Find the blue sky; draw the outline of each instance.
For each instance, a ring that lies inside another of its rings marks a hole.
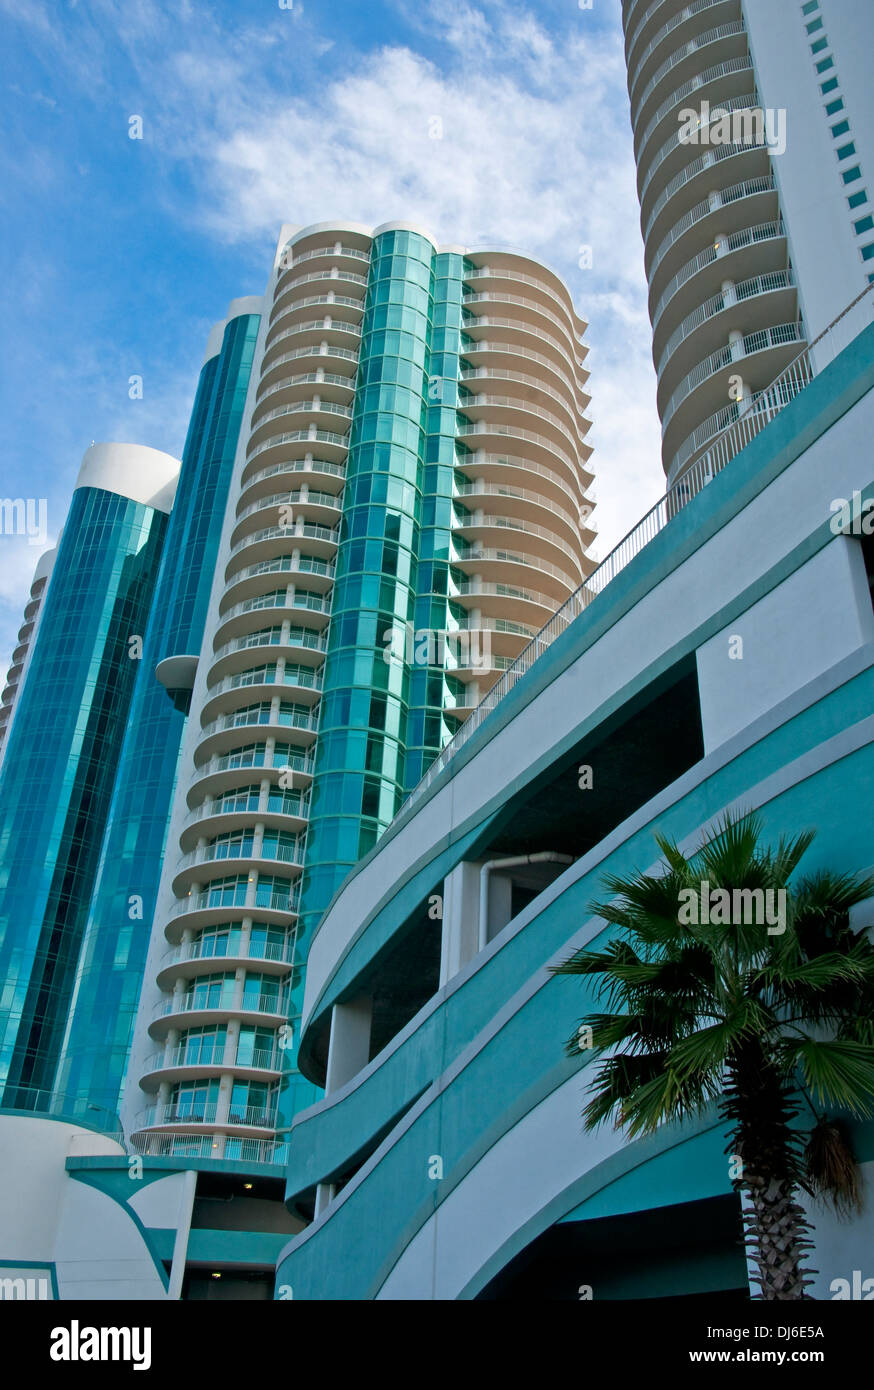
[[[602,555],[664,491],[618,0],[594,0],[590,10],[571,0],[539,0],[530,6],[488,0],[291,0],[291,9],[274,0],[0,0],[4,56],[0,193],[3,209],[3,496],[47,498],[50,541],[62,524],[82,455],[93,439],[141,442],[180,455],[208,329],[235,296],[263,292],[280,222],[415,220],[447,243],[507,243],[541,257],[565,275],[589,330],[594,458]],[[39,548],[6,534],[0,537],[0,672],[8,663]],[[143,400],[129,400],[128,379],[143,376]],[[143,118],[143,140],[128,139],[132,115]],[[579,266],[583,246],[592,247],[592,268]],[[443,121],[443,139],[430,138],[435,115]]]

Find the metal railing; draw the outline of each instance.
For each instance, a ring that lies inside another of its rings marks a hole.
[[[158,1135],[132,1136],[131,1145],[137,1152],[146,1156],[169,1156],[210,1158],[220,1160],[241,1161],[286,1166],[288,1159],[289,1146],[287,1141],[280,1142],[260,1139],[228,1139],[222,1152],[222,1135],[188,1136]]]
[[[710,67],[700,74],[682,83],[657,109],[645,128],[640,138],[637,151],[638,158],[642,157],[645,146],[652,133],[668,113],[693,92],[696,92],[712,82],[741,71],[753,71],[753,62],[748,54]]]
[[[718,314],[751,298],[779,290],[796,287],[792,269],[784,269],[763,274],[734,285],[731,290],[721,290],[687,316],[667,341],[657,366],[657,374],[660,378],[668,359],[682,342],[701,325]]]
[[[772,172],[750,180],[746,180],[722,190],[715,190],[713,200],[708,196],[686,212],[672,227],[659,246],[647,273],[650,286],[654,283],[655,272],[668,252],[680,236],[699,221],[744,198],[776,192],[776,179]]]
[[[874,284],[869,284],[767,388],[734,407],[738,414],[710,443],[707,448],[565,602],[512,663],[447,744],[399,808],[399,813],[417,801],[505,696],[563,632],[674,517],[794,399],[849,341],[845,334],[839,335],[836,331],[855,310],[872,310]],[[859,322],[851,337],[868,324]]]

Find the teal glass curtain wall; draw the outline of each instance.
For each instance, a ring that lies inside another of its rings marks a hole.
[[[435,249],[427,239],[409,231],[391,231],[374,240],[363,324],[342,522],[324,676],[301,908],[302,945],[350,868],[371,849],[396,812],[404,790],[409,682],[404,640],[414,621],[427,428],[430,341],[435,287]]]
[[[403,796],[410,688],[403,636],[414,624],[428,417],[431,330],[435,287],[435,251],[426,237],[400,229],[380,235],[373,243],[364,317],[328,643],[325,664],[298,932],[297,960],[304,963],[310,936],[339,884],[391,821]],[[313,1097],[314,1088],[295,1073],[293,1053],[282,1106],[285,1119]],[[302,975],[290,998],[292,1024],[300,1016]]]
[[[448,672],[453,656],[450,646],[434,639],[456,630],[465,617],[462,609],[452,604],[450,594],[451,531],[456,453],[456,428],[461,367],[464,259],[461,255],[444,253],[435,257],[435,286],[428,393],[426,457],[424,472],[417,589],[413,635],[405,777],[405,791],[413,789],[453,733],[445,714],[457,697],[460,686]]]
[[[131,657],[130,637],[144,634],[167,526],[166,514],[105,490],[83,487],[74,492],[0,778],[0,1082],[4,1107],[49,1109],[56,1067],[121,745],[140,662]]]
[[[95,1124],[108,1123],[119,1107],[161,872],[187,708],[182,692],[173,702],[154,676],[155,666],[168,656],[199,653],[261,316],[237,316],[226,325],[221,350],[202,369],[183,455],[179,484],[170,521],[127,732],[121,754],[77,975],[56,1085],[59,1099]]]

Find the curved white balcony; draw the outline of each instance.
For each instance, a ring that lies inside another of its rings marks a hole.
[[[564,521],[571,530],[572,535],[576,537],[579,525],[579,515],[568,510],[542,494],[529,489],[515,487],[489,482],[481,484],[456,482],[452,496],[465,500],[465,505],[469,505],[478,498],[487,499],[506,499],[505,505],[514,501],[529,503],[541,510]],[[520,514],[525,515],[527,509],[519,508]]]
[[[570,550],[564,539],[553,530],[536,524],[521,517],[508,517],[483,511],[479,516],[471,515],[453,519],[452,532],[470,533],[485,545],[506,539],[511,544],[510,537],[502,537],[493,533],[510,531],[520,536],[522,541],[533,547],[533,554],[552,563],[560,559],[572,565],[579,575],[573,583],[576,588],[582,580],[583,570],[580,558]]]
[[[670,487],[674,484],[684,471],[704,450],[714,437],[739,420],[746,412],[756,416],[764,422],[773,419],[806,385],[809,377],[803,369],[798,374],[798,379],[782,378],[771,394],[766,389],[752,399],[739,402],[732,402],[709,415],[682,443],[675,451],[669,465],[665,457],[666,468]],[[803,337],[786,346],[802,347],[805,341]]]
[[[287,340],[305,335],[311,335],[315,341],[331,343],[334,337],[339,336],[340,346],[347,345],[349,341],[360,340],[361,330],[358,324],[334,318],[330,314],[321,319],[314,319],[294,324],[276,334],[269,345],[265,347],[262,375],[266,375],[267,369],[275,367],[279,362],[289,360],[285,357],[281,358],[274,352],[278,345]],[[354,352],[357,358],[358,352],[357,346]]]
[[[339,529],[315,524],[288,526],[271,526],[242,536],[229,550],[229,563],[244,552],[253,561],[258,557],[271,558],[300,548],[302,540],[309,542],[307,549],[312,551],[316,556],[325,559],[333,559],[339,540]],[[232,569],[230,563],[225,577],[230,580]]]
[[[684,43],[670,55],[652,75],[641,92],[637,104],[632,100],[632,124],[635,128],[641,120],[648,103],[659,91],[666,77],[682,64],[687,63],[688,73],[681,71],[678,75],[681,81],[701,68],[702,61],[706,67],[714,65],[717,57],[721,61],[726,61],[731,57],[738,57],[747,51],[747,38],[745,25],[739,18],[714,27]],[[710,49],[711,53],[700,56],[706,49]],[[733,46],[739,51],[732,51]]]
[[[339,455],[332,461],[344,465],[348,451],[349,438],[348,433],[343,434],[318,428],[312,424],[308,429],[293,431],[270,437],[248,453],[247,465],[258,457],[291,444],[317,444],[328,445],[337,449]]]
[[[248,566],[227,566],[224,599],[239,601],[262,594],[275,586],[276,582],[286,575],[292,583],[301,578],[308,589],[314,587],[326,594],[333,582],[335,568],[333,561],[292,551],[267,558]]]
[[[302,744],[294,755],[266,749],[266,741],[253,739],[256,751],[252,752],[248,745],[229,754],[216,754],[205,763],[196,767],[188,792],[189,800],[218,796],[235,791],[242,784],[250,783],[253,776],[266,777],[272,773],[292,775],[293,788],[306,786],[312,781],[314,762],[311,750]]]
[[[715,84],[734,79],[743,81],[748,74],[754,73],[754,66],[749,53],[711,66],[682,83],[662,102],[641,132],[635,132],[635,146],[638,162],[642,163],[649,140],[668,115],[672,116],[670,126],[675,130],[678,123],[677,108],[686,103],[692,95],[699,104],[705,97],[710,98]]]
[[[277,283],[271,316],[271,322],[281,310],[280,307],[287,301],[302,287],[316,284],[366,288],[368,277],[350,269],[336,266],[331,266],[318,270],[295,273],[283,274],[281,281]]]
[[[581,391],[590,374],[580,359],[569,354],[566,344],[547,332],[537,327],[534,323],[502,316],[481,314],[473,315],[462,324],[462,332],[470,341],[464,343],[461,355],[466,358],[476,351],[490,351],[489,344],[482,342],[475,336],[496,328],[517,334],[521,340],[521,349],[526,355],[529,345],[528,340],[532,338],[554,350],[556,365],[563,369],[574,367]]]
[[[318,369],[278,377],[258,391],[258,396],[252,419],[253,425],[260,424],[263,417],[261,413],[270,401],[277,403],[290,402],[299,396],[312,394],[311,387],[318,387],[319,396],[345,405],[355,393],[356,376]]]
[[[317,306],[325,306],[333,310],[352,311],[352,315],[364,313],[364,297],[339,294],[332,291],[324,294],[307,295],[290,301],[285,293],[275,300],[267,336],[268,345],[271,340],[272,329],[282,318],[300,311],[311,310]],[[278,304],[286,300],[283,307],[277,308]]]
[[[220,1161],[225,1158],[237,1164],[242,1161],[251,1166],[271,1165],[279,1176],[287,1165],[289,1147],[287,1141],[266,1140],[243,1137],[230,1137],[218,1132],[203,1136],[177,1136],[171,1133],[158,1133],[131,1136],[131,1143],[136,1152],[146,1155],[167,1157],[180,1156],[189,1157],[198,1156]]]
[[[193,891],[175,902],[166,922],[164,933],[170,943],[179,943],[185,928],[197,929],[207,926],[219,926],[239,920],[243,912],[248,911],[270,925],[287,927],[291,917],[296,917],[299,906],[299,885],[295,884],[295,893],[289,895],[273,892],[266,894],[252,908],[245,908],[241,902],[217,901],[217,895],[213,890]],[[193,996],[181,995],[160,1002],[165,1011],[155,1010],[150,1028],[159,1023],[169,1014],[197,1012],[205,1017],[185,1019],[185,1027],[214,1020],[216,1012],[233,1013],[232,1006],[227,1003],[198,1005],[196,1009],[193,1003],[177,1004],[176,1000],[193,999]],[[257,1013],[258,1010],[248,1006],[242,1007],[245,1013]]]
[[[247,448],[247,455],[251,457],[255,450],[255,444],[268,435],[273,436],[273,431],[268,431],[266,427],[277,420],[300,415],[312,416],[318,428],[318,416],[325,416],[351,422],[352,410],[349,406],[318,398],[306,400],[292,402],[263,413],[252,427]]]
[[[576,353],[585,347],[580,336],[574,333],[568,322],[552,312],[536,300],[502,291],[486,291],[482,292],[467,292],[462,295],[462,306],[470,311],[471,305],[511,305],[515,309],[523,311],[527,321],[538,322],[543,318],[565,333],[570,353]],[[462,327],[468,327],[466,321]]]
[[[210,1079],[219,1076],[224,1072],[231,1072],[243,1079],[277,1079],[282,1073],[289,1053],[278,1047],[267,1049],[239,1048],[232,1043],[205,1050],[202,1056],[198,1056],[198,1047],[188,1043],[155,1052],[146,1061],[140,1083],[144,1090],[155,1091],[162,1081],[177,1083],[184,1080]]]
[[[280,742],[284,741],[283,736],[292,731],[304,737],[303,746],[307,746],[310,741],[308,736],[317,734],[318,720],[314,714],[306,715],[301,713],[265,715],[245,720],[237,715],[224,715],[201,730],[195,753],[195,764],[199,768],[209,763],[213,756],[229,753],[232,749],[247,746],[252,740],[252,734],[256,731],[266,738],[274,738]],[[317,686],[308,689],[321,690],[321,681]],[[306,688],[301,678],[300,689]],[[289,690],[291,696],[295,690]]]
[[[269,365],[263,367],[256,395],[259,401],[269,394],[274,375],[289,363],[306,361],[319,363],[322,368],[337,363],[344,364],[348,362],[357,369],[359,354],[357,350],[330,342],[314,341],[272,357]],[[350,374],[354,382],[355,372]]]
[[[504,575],[504,582],[516,582],[523,584],[535,577],[543,590],[562,600],[579,586],[579,581],[566,571],[534,554],[487,547],[477,545],[462,553],[451,555],[450,564],[466,571],[468,567],[486,580],[498,580]]]
[[[746,357],[769,349],[804,342],[805,338],[800,323],[794,322],[761,329],[746,336],[734,346],[727,345],[710,354],[681,380],[666,404],[662,421],[663,433],[667,435],[672,419],[684,401],[699,387],[721,372],[724,368],[735,367]]]
[[[291,459],[278,462],[250,472],[246,468],[241,484],[238,505],[245,504],[271,490],[271,486],[275,486],[275,480],[283,476],[295,477],[295,481],[302,482],[301,475],[309,476],[318,487],[323,488],[325,480],[335,478],[345,481],[346,465],[313,458],[309,456],[302,459]]]
[[[761,177],[769,172],[770,162],[767,146],[764,142],[744,144],[728,143],[709,148],[704,154],[694,159],[672,178],[655,201],[645,224],[644,239],[648,243],[651,236],[658,233],[660,220],[674,199],[682,197],[681,201],[695,192],[693,185],[698,184],[697,194],[708,193],[715,179],[736,178],[736,172],[742,172],[746,178]],[[714,168],[726,163],[726,171],[713,175]]]
[[[282,1023],[287,1016],[291,1001],[289,994],[245,991],[238,1000],[229,990],[226,997],[215,1000],[200,995],[195,991],[170,995],[158,1001],[153,1010],[150,1034],[155,1025],[165,1024],[169,1018],[184,1018],[184,1024],[172,1025],[189,1027],[196,1026],[195,1018],[205,1014],[205,1022],[214,1021],[217,1015],[226,1015],[230,1018],[252,1016],[257,1023],[259,1015]]]
[[[643,217],[648,195],[655,179],[673,177],[677,165],[687,160],[691,150],[698,147],[679,139],[679,131],[675,130],[656,152],[646,166],[640,165],[639,176],[639,195]],[[719,102],[710,112],[707,121],[699,121],[697,128],[700,132],[708,131],[727,114],[745,111],[753,112],[762,110],[757,91],[753,90]],[[675,157],[666,168],[666,162]]]
[[[516,483],[523,480],[522,475],[532,473],[554,485],[561,495],[561,501],[571,500],[582,508],[590,499],[585,496],[585,489],[591,486],[593,475],[581,469],[580,478],[585,481],[582,487],[576,477],[569,479],[566,475],[528,458],[517,455],[491,453],[478,449],[456,458],[456,467],[469,476]]]
[[[746,305],[753,299],[770,296],[777,292],[795,288],[795,278],[790,268],[760,275],[734,285],[731,290],[721,290],[695,309],[685,318],[666,343],[657,366],[657,374],[660,380],[671,358],[684,343],[701,328],[720,315],[740,305]]]
[[[477,579],[450,583],[450,597],[456,599],[469,609],[487,610],[489,614],[497,618],[517,619],[521,615],[530,616],[530,620],[539,630],[556,609],[555,597],[527,587],[521,587],[499,582],[490,582]]]
[[[753,208],[750,199],[772,201],[774,213],[777,211],[776,182],[773,172],[749,180],[744,180],[719,192],[715,200],[706,197],[690,209],[675,223],[658,247],[648,271],[651,303],[656,290],[658,272],[664,260],[677,245],[677,256],[682,255],[684,248],[678,244],[688,232],[709,218],[719,222],[718,230],[727,234],[740,230],[739,226],[723,225],[742,218],[748,223],[752,222]],[[708,241],[706,226],[696,233],[699,241]],[[762,201],[764,207],[769,203]],[[772,217],[761,221],[776,219]]]
[[[499,267],[487,264],[475,266],[464,275],[465,284],[478,280],[505,280],[512,281],[535,288],[561,309],[567,318],[573,335],[581,337],[588,326],[576,313],[569,296],[559,294],[541,279],[507,267]]]
[[[485,436],[493,439],[510,438],[527,441],[537,446],[550,457],[558,460],[564,464],[582,489],[583,485],[580,478],[582,462],[590,457],[592,450],[584,444],[579,445],[579,455],[576,459],[560,448],[548,437],[513,424],[508,425],[490,421],[476,421],[468,425],[458,424],[458,437],[463,441]]]
[[[156,1105],[141,1113],[137,1120],[135,1133],[143,1134],[150,1130],[170,1125],[183,1130],[203,1126],[226,1125],[258,1130],[274,1130],[276,1123],[276,1112],[274,1108],[248,1107],[238,1110],[232,1106],[219,1122],[220,1102],[184,1102],[177,1104]]]
[[[290,508],[295,519],[302,515],[302,508],[307,513],[303,524],[321,525],[333,530],[338,526],[338,514],[342,513],[342,494],[326,493],[314,488],[303,491],[298,489],[262,496],[237,513],[231,537],[231,553],[242,538],[264,528],[264,524],[279,525],[281,516],[286,516],[285,529],[292,527],[294,523],[287,520]]]
[[[512,344],[481,340],[467,347],[462,355],[465,360],[475,357],[486,356],[486,363],[461,369],[460,380],[464,382],[482,377],[516,381],[530,386],[550,399],[554,405],[564,405],[571,419],[578,420],[591,400],[590,396],[549,358],[535,352],[521,350]],[[548,377],[536,376],[499,363],[498,359],[503,357],[531,366],[536,363],[547,368]],[[554,383],[557,379],[567,391],[566,398],[556,391]]]
[[[180,898],[195,884],[206,889],[215,877],[221,878],[230,872],[249,873],[256,871],[267,872],[275,866],[285,871],[303,870],[303,847],[268,844],[256,853],[254,848],[224,842],[217,846],[207,846],[181,856],[175,868],[172,884],[172,892]]]
[[[653,329],[655,350],[659,351],[658,329],[667,307],[682,288],[705,268],[719,264],[719,275],[721,279],[744,277],[745,262],[734,254],[756,248],[755,254],[747,259],[750,268],[756,268],[759,260],[758,250],[764,242],[785,242],[785,229],[781,220],[744,228],[727,236],[718,243],[708,246],[679,270],[665,288],[653,312]]]
[[[671,4],[675,8],[683,5],[684,0],[651,0],[646,9],[634,18],[633,23],[629,22],[627,11],[623,16],[625,35],[624,47],[626,63],[629,68],[635,66],[638,60],[633,54],[651,19],[661,10],[668,14]]]
[[[711,24],[711,17],[718,17],[720,12],[725,12],[725,18],[740,12],[739,0],[693,0],[658,29],[644,48],[629,65],[629,93],[633,110],[637,92],[643,80],[653,75],[649,65],[661,47],[678,29],[692,21],[702,20],[705,28],[719,27]],[[681,43],[682,48],[688,43],[694,44],[697,36],[693,35]]]
[[[317,258],[342,257],[370,264],[371,252],[341,244],[335,244],[316,248],[292,254],[289,258],[287,264],[280,263],[280,277],[299,265]]]
[[[556,442],[576,451],[583,442],[584,434],[575,428],[575,423],[570,425],[561,417],[542,407],[538,403],[518,396],[495,395],[484,391],[470,393],[460,400],[457,408],[459,413],[470,419],[503,420],[512,423],[517,413],[528,415],[540,424],[553,426]]]

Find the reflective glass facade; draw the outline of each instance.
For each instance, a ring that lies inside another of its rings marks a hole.
[[[426,446],[436,256],[429,240],[409,231],[392,231],[374,239],[362,330],[357,387],[350,437],[343,519],[339,544],[311,802],[307,860],[302,892],[301,934],[306,938],[350,868],[371,849],[396,812],[404,789],[410,676],[403,645],[416,617],[417,574]]]
[[[73,985],[125,725],[139,668],[130,639],[145,631],[167,525],[166,514],[101,488],[81,487],[75,491],[46,598],[28,674],[11,731],[0,778],[0,1072],[3,1104],[15,1108],[47,1108]]]
[[[251,314],[233,318],[225,328],[221,352],[204,363],[197,391],[134,694],[76,978],[76,985],[56,1086],[70,1108],[107,1115],[118,1109],[156,900],[189,692],[177,692],[173,701],[154,676],[156,664],[165,658],[200,650],[260,318]]]

